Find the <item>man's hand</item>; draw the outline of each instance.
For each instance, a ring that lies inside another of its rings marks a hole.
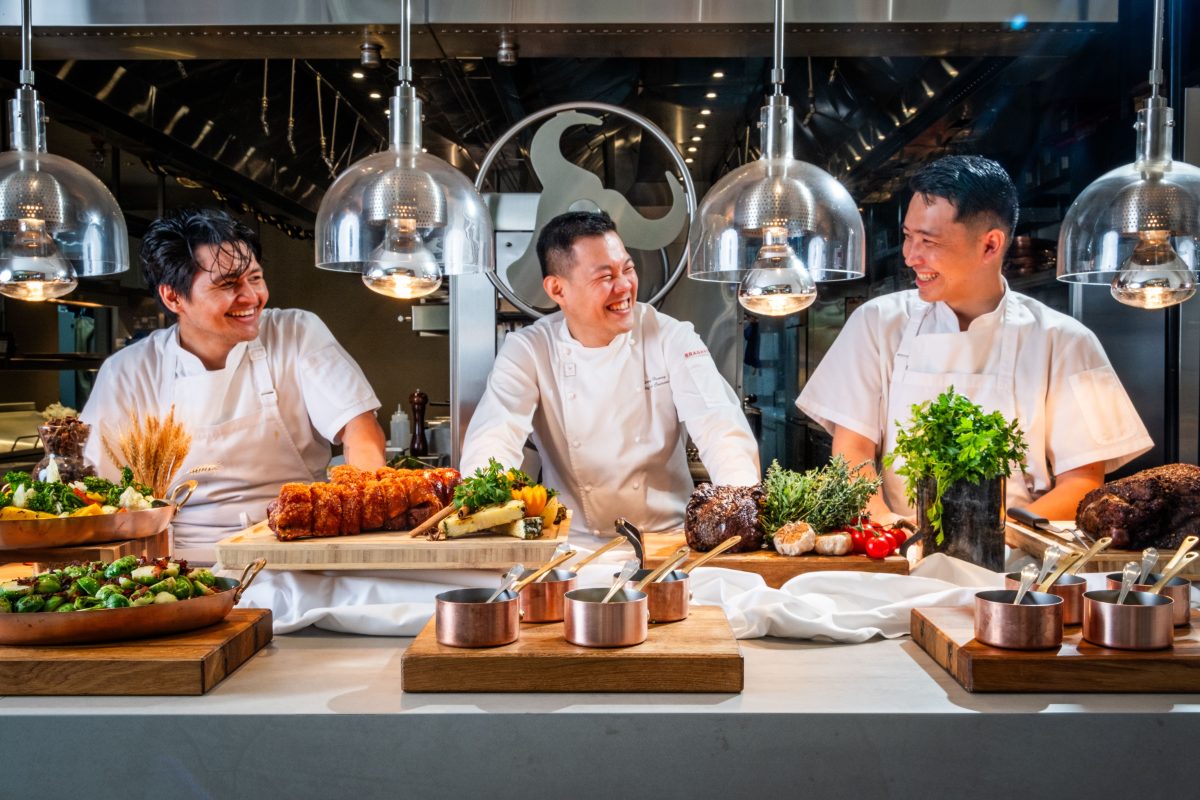
[[[345,459],[347,463],[365,470],[375,470],[385,465],[385,456],[386,438],[382,429],[378,422],[374,411],[368,411],[350,420],[344,427],[339,435],[342,442]]]
[[[1088,492],[1102,485],[1104,481],[1104,462],[1096,462],[1056,475],[1054,487],[1029,505],[1029,510],[1049,520],[1074,520],[1079,503]]]

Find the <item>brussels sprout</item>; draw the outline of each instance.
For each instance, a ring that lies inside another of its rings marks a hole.
[[[57,613],[68,612],[72,612],[77,611],[72,603],[65,603],[55,610]]]
[[[128,555],[117,559],[108,566],[104,572],[105,577],[109,579],[113,579],[122,575],[126,575],[133,571],[137,566],[138,558],[132,555]]]
[[[0,613],[11,613],[13,610],[12,605],[9,599],[0,595]]]
[[[149,591],[154,594],[165,592],[173,593],[175,589],[176,581],[175,577],[168,577],[150,586]]]
[[[104,600],[104,606],[107,608],[126,608],[131,606],[130,601],[124,596],[118,593],[114,593],[107,596]]]
[[[141,593],[143,594],[132,596],[130,599],[130,605],[133,607],[138,607],[152,605],[155,601],[155,595],[148,592]]]
[[[68,566],[63,569],[63,573],[67,576],[73,578],[78,578],[87,574],[89,570],[85,565],[74,564]]]
[[[175,562],[168,562],[167,566],[162,571],[163,577],[174,577],[180,575],[180,565]]]
[[[192,581],[193,597],[198,597],[216,594],[215,590],[206,586],[203,582],[197,581]]]
[[[177,599],[173,593],[165,591],[155,594],[154,599],[154,604],[158,604],[178,602],[178,597]]]
[[[216,583],[215,575],[208,568],[198,568],[190,570],[186,576],[194,583],[201,583],[208,587],[213,587]]]
[[[49,612],[57,611],[62,605],[66,604],[70,605],[65,595],[55,594],[46,599],[44,607],[42,610]]]
[[[193,584],[185,577],[181,576],[174,579],[175,587],[173,591],[174,595],[180,600],[185,600],[193,597]]]
[[[135,568],[129,575],[135,581],[144,585],[151,585],[157,583],[161,576],[162,570],[158,567],[154,565],[147,565]]]
[[[96,607],[101,606],[103,601],[97,599],[91,596],[86,595],[76,599],[73,604],[75,609],[81,611]]]
[[[27,595],[19,599],[15,606],[15,610],[19,613],[28,613],[41,611],[45,605],[45,599],[39,595]]]
[[[81,590],[89,596],[93,596],[98,592],[101,587],[100,582],[90,576],[84,576],[75,581],[74,586]]]
[[[117,578],[117,584],[121,589],[126,590],[135,589],[141,585],[139,584],[127,575],[122,575]]]
[[[55,594],[62,591],[62,586],[59,580],[56,576],[49,574],[44,574],[37,577],[35,585],[35,592],[41,594]]]
[[[103,600],[114,594],[121,594],[121,591],[119,587],[113,584],[104,584],[95,594],[96,599]]]
[[[33,592],[33,585],[22,584],[15,580],[11,580],[0,584],[0,595],[10,600],[15,601]]]

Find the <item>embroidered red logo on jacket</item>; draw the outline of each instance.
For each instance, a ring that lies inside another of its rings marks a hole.
[[[700,349],[698,350],[689,351],[684,353],[684,357],[685,359],[697,356],[708,355],[709,351],[706,349]]]

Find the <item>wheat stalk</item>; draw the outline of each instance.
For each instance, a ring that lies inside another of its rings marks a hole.
[[[135,412],[129,427],[118,435],[115,445],[106,435],[102,435],[101,442],[105,453],[116,465],[126,464],[132,471],[135,481],[151,487],[155,497],[164,497],[175,475],[183,463],[190,449],[191,437],[184,426],[175,420],[173,404],[166,417],[162,418],[149,413],[140,416]]]

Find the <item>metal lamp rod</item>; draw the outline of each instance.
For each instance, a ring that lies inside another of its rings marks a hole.
[[[784,0],[775,0],[775,61],[769,76],[775,86],[775,95],[784,95]]]
[[[1151,98],[1159,97],[1160,87],[1164,78],[1162,63],[1163,34],[1165,13],[1165,0],[1155,0],[1154,7],[1153,32],[1153,56],[1149,79],[1151,87]]]
[[[21,54],[21,66],[19,80],[22,85],[32,86],[34,82],[34,74],[32,69],[31,48],[32,31],[31,24],[31,0],[22,0]]]
[[[413,78],[410,53],[411,46],[410,31],[411,13],[410,0],[401,0],[400,37],[400,53],[399,80],[403,83],[411,83]]]

